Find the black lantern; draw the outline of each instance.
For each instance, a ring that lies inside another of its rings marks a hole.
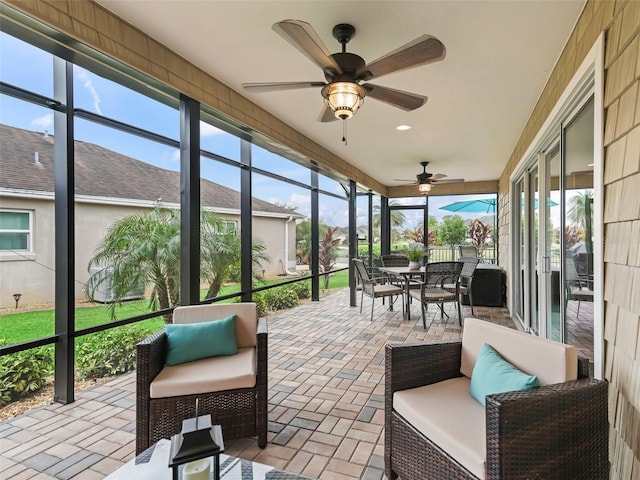
[[[209,457],[213,457],[213,480],[220,480],[220,464],[219,455],[224,449],[221,429],[220,425],[212,425],[211,419],[211,415],[197,416],[198,405],[196,400],[196,417],[188,419],[183,421],[182,431],[178,434],[172,436],[169,460],[169,466],[172,470],[172,476],[173,480],[179,480],[179,466],[185,464]],[[197,473],[194,473],[192,478],[198,478]],[[183,467],[186,470],[188,466]]]

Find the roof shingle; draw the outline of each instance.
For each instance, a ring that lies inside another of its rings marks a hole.
[[[180,176],[178,172],[163,169],[90,143],[75,140],[75,195],[150,201],[161,200],[166,203],[180,203]],[[52,193],[54,189],[54,136],[35,132],[0,124],[0,188]],[[201,183],[201,200],[204,207],[240,210],[240,192],[202,178]],[[252,208],[256,211],[286,215],[291,214],[290,210],[254,197],[252,201]]]

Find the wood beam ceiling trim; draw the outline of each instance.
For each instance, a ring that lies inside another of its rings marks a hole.
[[[469,182],[433,185],[429,196],[466,194],[476,194],[497,193],[499,186],[498,180]],[[422,195],[418,191],[417,185],[411,185],[407,186],[387,187],[387,194],[389,198],[408,197],[417,197]]]

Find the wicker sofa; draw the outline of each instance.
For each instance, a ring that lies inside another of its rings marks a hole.
[[[462,341],[406,345],[387,345],[385,360],[385,472],[388,480],[489,479],[607,479],[609,474],[608,449],[607,383],[588,377],[588,362],[578,358],[575,348],[476,319],[466,318]],[[508,361],[520,369],[539,378],[541,387],[485,396],[486,408],[469,395],[470,377],[482,343],[488,343]]]
[[[267,329],[265,319],[258,319],[256,303],[225,304],[177,307],[174,312],[174,323],[193,323],[217,319],[235,314],[236,338],[238,353],[232,356],[207,358],[165,368],[167,349],[167,338],[164,330],[160,330],[140,342],[137,347],[136,422],[136,451],[137,455],[162,438],[168,438],[182,430],[182,420],[195,416],[195,399],[199,400],[199,415],[211,414],[213,422],[221,425],[225,440],[251,436],[257,436],[259,448],[265,448],[267,437]]]

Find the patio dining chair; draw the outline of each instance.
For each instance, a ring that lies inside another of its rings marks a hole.
[[[565,260],[565,289],[566,293],[565,310],[565,317],[567,305],[570,300],[578,302],[576,314],[577,318],[579,315],[581,301],[593,302],[594,292],[593,279],[589,277],[579,275],[572,252],[568,251]]]
[[[463,266],[463,262],[435,262],[429,263],[425,266],[425,272],[421,280],[410,279],[410,284],[419,285],[421,289],[409,289],[409,295],[420,302],[423,326],[426,330],[426,316],[429,304],[437,304],[440,310],[441,318],[448,317],[444,310],[444,303],[456,303],[457,307],[460,325],[462,324],[460,300],[459,287],[459,279]]]
[[[409,260],[403,255],[396,255],[383,255],[380,257],[383,267],[407,267],[409,264]],[[387,282],[402,287],[404,284],[404,277],[395,276],[390,274],[385,274]]]
[[[363,301],[364,295],[371,297],[371,320],[373,320],[373,311],[376,298],[383,298],[383,304],[385,298],[389,297],[390,309],[399,296],[402,300],[404,313],[404,290],[402,287],[388,283],[377,283],[385,278],[383,277],[372,277],[362,261],[354,257],[353,263],[356,273],[361,285],[361,290],[360,313],[362,313]]]
[[[469,257],[478,257],[478,253],[477,248],[473,245],[459,245],[460,262],[461,260],[462,262],[462,258]]]
[[[473,297],[471,287],[475,271],[480,259],[476,257],[463,257],[459,259],[463,264],[458,283],[457,285],[446,285],[445,288],[450,291],[455,292],[456,287],[461,298],[467,295],[472,315],[474,315]]]

